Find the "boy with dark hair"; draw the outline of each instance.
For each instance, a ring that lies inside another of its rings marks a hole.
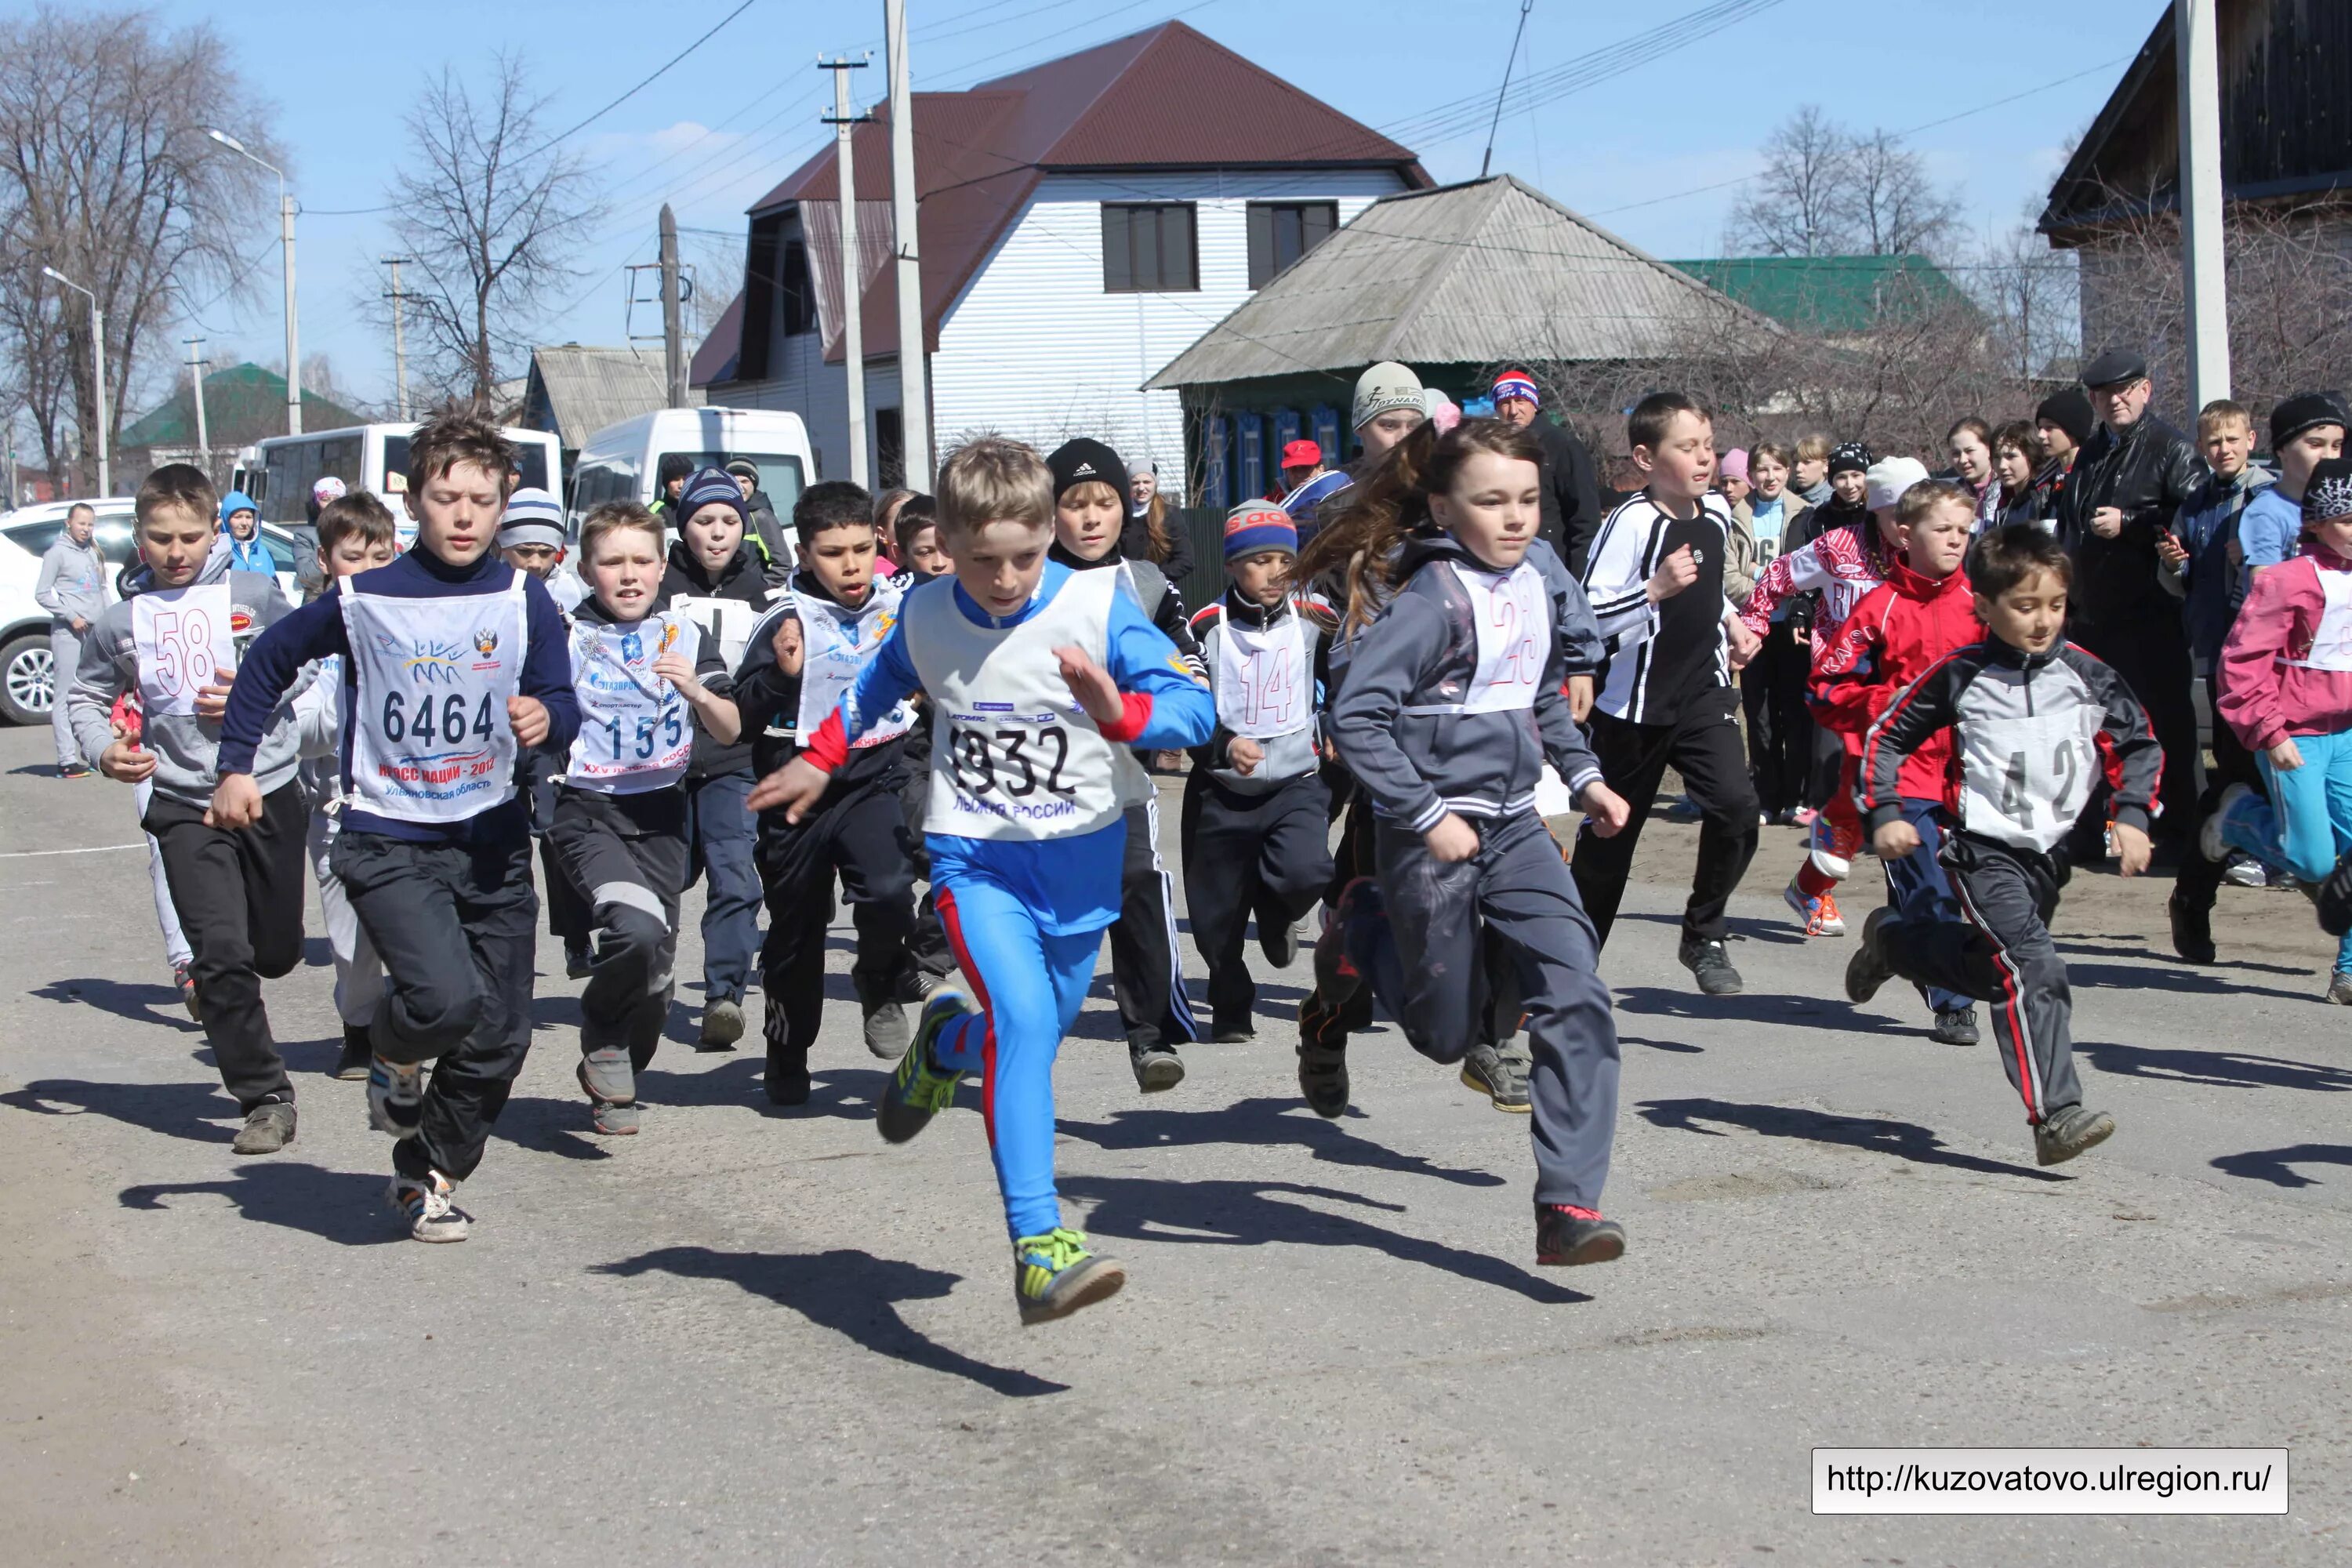
[[[1931,743],[1948,744],[1952,757],[1939,805],[1943,860],[1965,920],[1905,921],[1893,906],[1872,911],[1846,973],[1847,995],[1860,1005],[1895,976],[1987,1000],[2005,1072],[2024,1100],[2040,1164],[2068,1161],[2113,1134],[2113,1118],[2085,1109],[2073,1064],[2069,976],[2049,932],[2065,873],[2061,847],[2102,775],[2114,785],[2114,843],[2122,876],[2145,871],[2152,850],[2147,831],[2163,759],[2145,712],[2116,672],[2063,639],[2072,563],[2054,535],[2027,522],[1981,535],[1967,568],[1985,637],[1938,660],[1895,698],[1868,732],[1859,795],[1879,857],[1892,866],[1923,843],[1902,799],[1906,763]]]
[[[235,569],[228,550],[215,550],[216,504],[211,482],[193,465],[168,464],[149,474],[134,499],[140,570],[125,574],[128,596],[105,608],[89,626],[67,701],[81,756],[111,780],[153,784],[142,824],[159,844],[173,906],[191,949],[194,1002],[224,1082],[246,1120],[231,1148],[244,1154],[276,1152],[296,1137],[295,1093],[269,1028],[260,982],[287,974],[302,957],[303,852],[308,809],[297,777],[299,737],[293,710],[276,689],[248,703],[250,739],[238,756],[218,736],[223,706],[256,697],[239,679],[239,649],[254,633],[292,616],[274,576]],[[230,821],[207,811],[224,762],[241,763],[251,808]],[[117,736],[110,719],[117,698],[137,691],[142,713],[139,740]]]
[[[493,548],[517,458],[497,426],[472,414],[448,412],[429,419],[412,436],[405,506],[418,526],[415,546],[389,565],[360,574],[279,623],[254,647],[222,721],[222,773],[211,803],[214,819],[233,827],[257,819],[262,804],[251,770],[267,717],[304,663],[341,655],[348,724],[341,747],[345,809],[332,865],[387,972],[388,990],[372,1025],[371,1124],[395,1136],[390,1199],[418,1241],[462,1241],[471,1222],[450,1196],[477,1166],[529,1047],[536,903],[530,874],[530,842],[517,787],[517,752],[533,746],[569,747],[578,726],[563,617],[542,582],[499,561]]]
[[[1243,955],[1245,925],[1255,917],[1261,951],[1273,966],[1286,967],[1298,955],[1295,924],[1321,900],[1334,870],[1328,842],[1330,798],[1318,746],[1323,629],[1309,619],[1291,584],[1297,529],[1285,507],[1252,501],[1233,509],[1226,522],[1224,549],[1229,587],[1218,600],[1191,618],[1214,696],[1219,721],[1186,780],[1181,831],[1188,908],[1195,945],[1208,965],[1213,1039],[1230,1042],[1253,1038],[1255,987]]]
[[[859,941],[852,973],[869,1052],[888,1058],[905,1051],[908,1033],[898,989],[914,918],[913,870],[902,799],[905,739],[915,722],[912,705],[901,701],[844,748],[819,799],[793,817],[772,813],[758,817],[758,864],[771,924],[761,955],[768,1099],[777,1106],[804,1104],[811,1090],[807,1062],[822,1016],[825,946],[836,874],[853,908]],[[890,636],[911,578],[874,576],[878,545],[871,500],[861,485],[826,480],[807,488],[793,505],[799,565],[781,603],[755,626],[736,679],[735,698],[758,773],[771,775],[802,753]]]
[[[2309,392],[2284,398],[2273,407],[2270,419],[2272,454],[2278,467],[2277,483],[2249,501],[2240,518],[2239,541],[2246,575],[2296,558],[2303,532],[2302,500],[2313,469],[2321,461],[2342,456],[2351,416],[2333,392]]]
[[[1745,763],[1731,676],[1761,645],[1724,595],[1722,580],[1732,520],[1721,497],[1711,494],[1715,460],[1711,421],[1696,404],[1679,393],[1657,393],[1635,405],[1627,427],[1634,462],[1648,478],[1647,488],[1616,508],[1601,526],[1582,583],[1611,656],[1607,679],[1590,717],[1591,743],[1610,789],[1624,798],[1633,813],[1623,831],[1601,837],[1588,819],[1580,830],[1571,868],[1600,944],[1607,942],[1641,834],[1666,766],[1676,768],[1703,816],[1696,866],[1677,954],[1706,994],[1738,994],[1744,983],[1726,952],[1724,911],[1758,845],[1758,801]]]
[[[535,747],[521,754],[520,784],[528,811],[530,832],[536,842],[545,890],[543,899],[549,931],[562,942],[567,978],[586,978],[592,967],[593,915],[584,899],[561,868],[549,832],[555,805],[556,779],[565,763],[562,754]],[[546,490],[525,487],[510,493],[498,529],[497,548],[504,563],[541,580],[567,620],[586,595],[585,585],[569,567],[565,518],[561,503]]]

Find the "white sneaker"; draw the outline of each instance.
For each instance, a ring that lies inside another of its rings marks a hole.
[[[2245,784],[2232,784],[2226,788],[2217,801],[2216,809],[2199,827],[2198,847],[2204,858],[2216,863],[2222,861],[2231,849],[2224,832],[2229,816],[2241,801],[2256,793]]]
[[[469,1234],[470,1217],[451,1202],[455,1184],[435,1170],[424,1181],[395,1175],[389,1186],[386,1196],[394,1208],[409,1223],[411,1237],[423,1242],[438,1243],[463,1241]]]
[[[421,1064],[394,1064],[377,1055],[371,1058],[367,1089],[368,1123],[373,1129],[403,1140],[415,1137],[418,1130],[423,1092],[423,1068]]]

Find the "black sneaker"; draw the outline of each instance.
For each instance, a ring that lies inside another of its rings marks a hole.
[[[1184,1064],[1175,1049],[1162,1042],[1130,1046],[1131,1067],[1140,1091],[1149,1094],[1171,1089],[1181,1082],[1185,1075]]]
[[[764,1079],[765,1093],[771,1104],[785,1107],[803,1106],[810,1099],[812,1083],[808,1068],[806,1048],[772,1047],[768,1050]]]
[[[329,1075],[331,1079],[347,1081],[364,1081],[368,1076],[373,1051],[368,1026],[343,1026],[343,1042],[337,1063]]]
[[[1213,1042],[1233,1044],[1255,1042],[1255,1037],[1254,1024],[1250,1019],[1235,1022],[1220,1021],[1213,1024],[1211,1037]]]
[[[1312,994],[1301,1006],[1297,1076],[1302,1098],[1316,1113],[1327,1119],[1339,1119],[1348,1108],[1350,1086],[1346,1054],[1347,1033],[1328,1009],[1322,1007]]]
[[[2340,937],[2352,928],[2352,852],[2347,852],[2321,885],[2315,902],[2319,924],[2328,934]]]
[[[1625,1251],[1625,1234],[1622,1226],[1593,1211],[1538,1201],[1536,1205],[1537,1261],[1539,1266],[1577,1266],[1617,1260]]]
[[[565,947],[565,967],[567,978],[576,980],[588,978],[593,967],[593,951],[585,942],[576,944],[567,943]]]
[[[2184,900],[2183,889],[2177,887],[2167,901],[2172,945],[2178,956],[2187,963],[2203,965],[2215,963],[2218,954],[2211,931],[2210,901],[2200,907]]]
[[[1868,1003],[1886,982],[1894,978],[1894,972],[1887,964],[1879,946],[1883,927],[1895,917],[1892,910],[1883,907],[1872,911],[1864,921],[1861,937],[1845,972],[1844,988],[1849,1000],[1858,1005]]]
[[[1287,968],[1297,961],[1300,945],[1297,928],[1290,921],[1270,920],[1263,912],[1255,918],[1261,952],[1275,968]]]
[[[276,1153],[294,1141],[296,1134],[296,1108],[291,1102],[268,1100],[253,1108],[231,1144],[232,1152],[242,1155]]]
[[[2033,1129],[2038,1164],[2046,1166],[2066,1162],[2111,1137],[2116,1127],[2112,1117],[2104,1111],[2091,1111],[2079,1104],[2059,1109]]]
[[[1937,1011],[1930,1034],[1935,1041],[1954,1046],[1966,1047],[1977,1045],[1980,1038],[1977,1016],[1973,1007]]]
[[[1489,1044],[1474,1045],[1465,1056],[1459,1078],[1465,1086],[1488,1096],[1496,1110],[1524,1115],[1531,1110],[1525,1072],[1511,1058]]]
[[[1719,939],[1701,939],[1685,935],[1682,940],[1677,955],[1680,963],[1694,973],[1701,993],[1713,996],[1741,994],[1745,982],[1728,958],[1725,942]]]

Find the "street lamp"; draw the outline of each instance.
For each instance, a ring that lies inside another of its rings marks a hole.
[[[296,435],[302,433],[302,418],[296,289],[294,201],[287,190],[283,171],[250,152],[240,141],[217,128],[207,128],[206,136],[273,174],[278,179],[280,196],[288,404],[288,434]]]
[[[47,278],[84,295],[91,304],[95,380],[97,482],[98,493],[102,499],[110,493],[107,395],[103,335],[105,327],[102,309],[95,293],[72,280],[53,267],[44,265],[42,271]]]

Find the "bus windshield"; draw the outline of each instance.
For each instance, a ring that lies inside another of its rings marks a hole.
[[[801,459],[795,455],[740,450],[705,450],[681,453],[665,452],[658,457],[654,470],[657,474],[677,457],[687,459],[694,470],[723,467],[737,460],[751,462],[759,470],[756,493],[764,493],[779,518],[787,518],[804,484]]]

